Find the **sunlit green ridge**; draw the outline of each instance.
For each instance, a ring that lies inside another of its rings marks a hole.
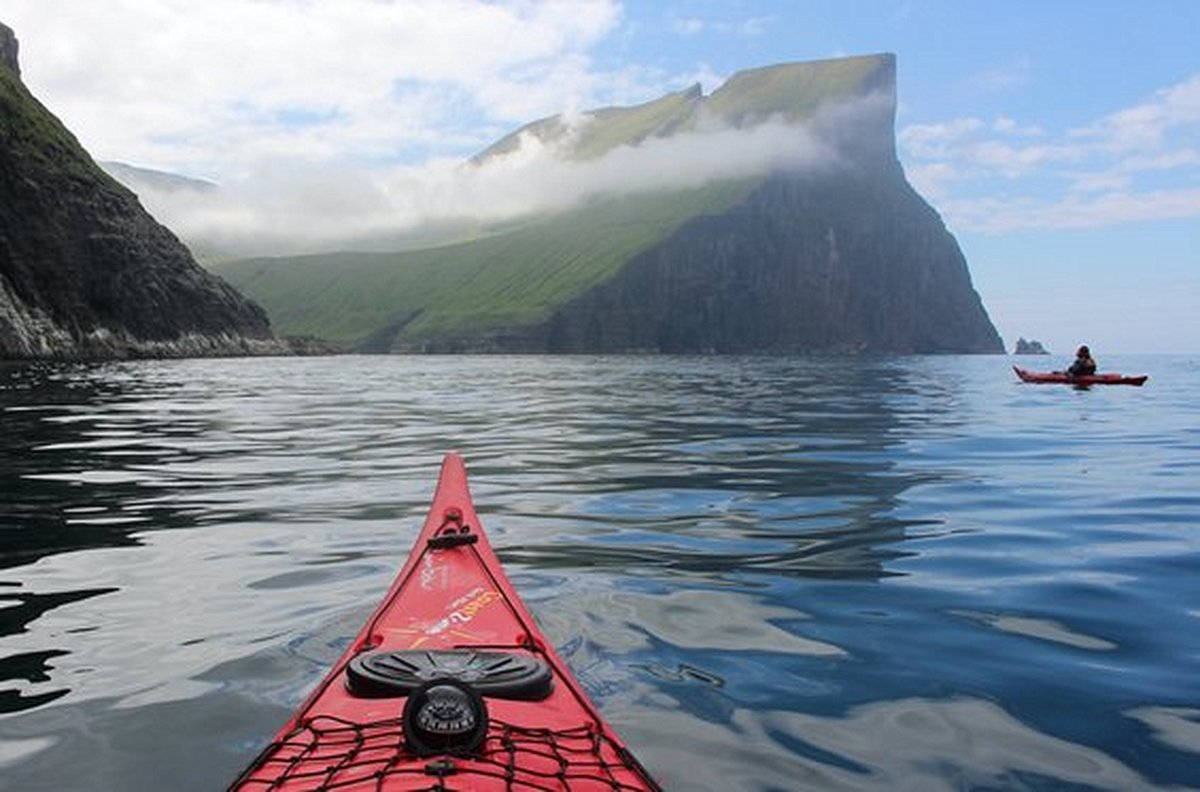
[[[604,108],[576,116],[558,115],[536,121],[501,139],[474,159],[475,163],[515,151],[526,136],[559,147],[565,156],[583,160],[596,158],[622,145],[635,145],[645,140],[713,126],[743,127],[773,119],[799,123],[812,117],[823,104],[863,95],[881,78],[889,84],[895,60],[889,55],[872,55],[770,66],[738,72],[710,95],[704,96],[699,85],[636,106]]]
[[[393,253],[335,253],[285,258],[256,259],[217,265],[215,269],[266,308],[277,328],[289,334],[314,335],[351,344],[363,342],[381,332],[396,330],[396,338],[413,342],[445,335],[469,336],[544,320],[554,308],[610,277],[633,256],[674,231],[683,221],[701,214],[721,211],[742,197],[750,185],[738,182],[668,195],[650,194],[594,203],[559,215],[541,218],[491,236],[464,242]]]

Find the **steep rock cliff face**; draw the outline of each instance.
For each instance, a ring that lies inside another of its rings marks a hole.
[[[739,128],[790,117],[808,122],[836,146],[828,167],[778,170],[763,178],[747,199],[720,213],[693,217],[663,241],[633,256],[613,278],[554,309],[548,321],[479,336],[427,341],[397,348],[428,351],[623,352],[776,354],[797,353],[1003,353],[1003,344],[973,286],[962,251],[934,209],[912,189],[895,154],[895,58],[881,55],[752,70],[737,74],[705,101],[689,93],[659,100],[685,124],[702,114]],[[634,120],[662,131],[665,113],[651,104],[627,111]],[[556,128],[541,121],[525,130],[549,138]],[[612,110],[607,123],[627,130],[632,123]],[[841,111],[822,114],[832,96]],[[591,134],[601,139],[605,131],[600,122]]]
[[[18,42],[12,30],[0,22],[0,68],[7,68],[15,77],[20,78],[20,73],[18,55]]]
[[[16,67],[17,42],[11,30],[0,24],[0,358],[89,358],[277,353],[287,350],[272,334],[264,311],[195,263],[185,245],[144,211],[134,195],[100,170],[75,139],[23,86]]]
[[[636,351],[746,353],[997,353],[1004,347],[972,286],[963,253],[934,210],[910,188],[897,169],[881,172],[848,171],[822,176],[777,174],[761,186],[746,202],[721,215],[695,218],[661,245],[638,256],[613,280],[560,309],[537,334],[552,351]]]

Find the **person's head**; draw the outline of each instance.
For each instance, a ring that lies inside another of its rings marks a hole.
[[[1077,357],[1090,357],[1090,351],[1087,345],[1081,345],[1077,351]]]

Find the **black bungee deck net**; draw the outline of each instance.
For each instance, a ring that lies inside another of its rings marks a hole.
[[[401,718],[359,724],[328,716],[320,716],[307,720],[281,740],[271,744],[235,786],[242,789],[319,791],[358,788],[425,790],[432,792],[472,792],[484,778],[491,784],[501,781],[504,789],[516,792],[578,792],[659,789],[629,752],[589,725],[564,730],[530,729],[492,720],[480,750],[468,756],[419,757],[406,748]],[[620,773],[633,773],[642,783],[636,786],[619,780]],[[269,778],[252,777],[265,768]]]

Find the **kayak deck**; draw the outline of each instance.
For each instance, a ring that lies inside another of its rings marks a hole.
[[[327,676],[231,788],[241,790],[660,790],[601,716],[521,603],[485,536],[471,502],[462,458],[450,453],[444,461],[433,505],[408,559],[383,601]]]
[[[1014,371],[1023,382],[1042,384],[1069,384],[1078,386],[1101,385],[1121,385],[1142,386],[1149,377],[1145,375],[1129,376],[1113,373],[1073,376],[1063,372],[1036,372],[1014,366]]]
[[[300,728],[272,744],[270,754],[259,761],[258,770],[233,788],[238,789],[301,790],[481,790],[641,790],[659,788],[627,776],[628,755],[607,740],[603,733],[583,726],[573,730],[528,729],[492,721],[480,755],[469,760],[450,755],[440,758],[422,758],[405,753],[400,717],[362,724],[326,717],[308,718]]]

